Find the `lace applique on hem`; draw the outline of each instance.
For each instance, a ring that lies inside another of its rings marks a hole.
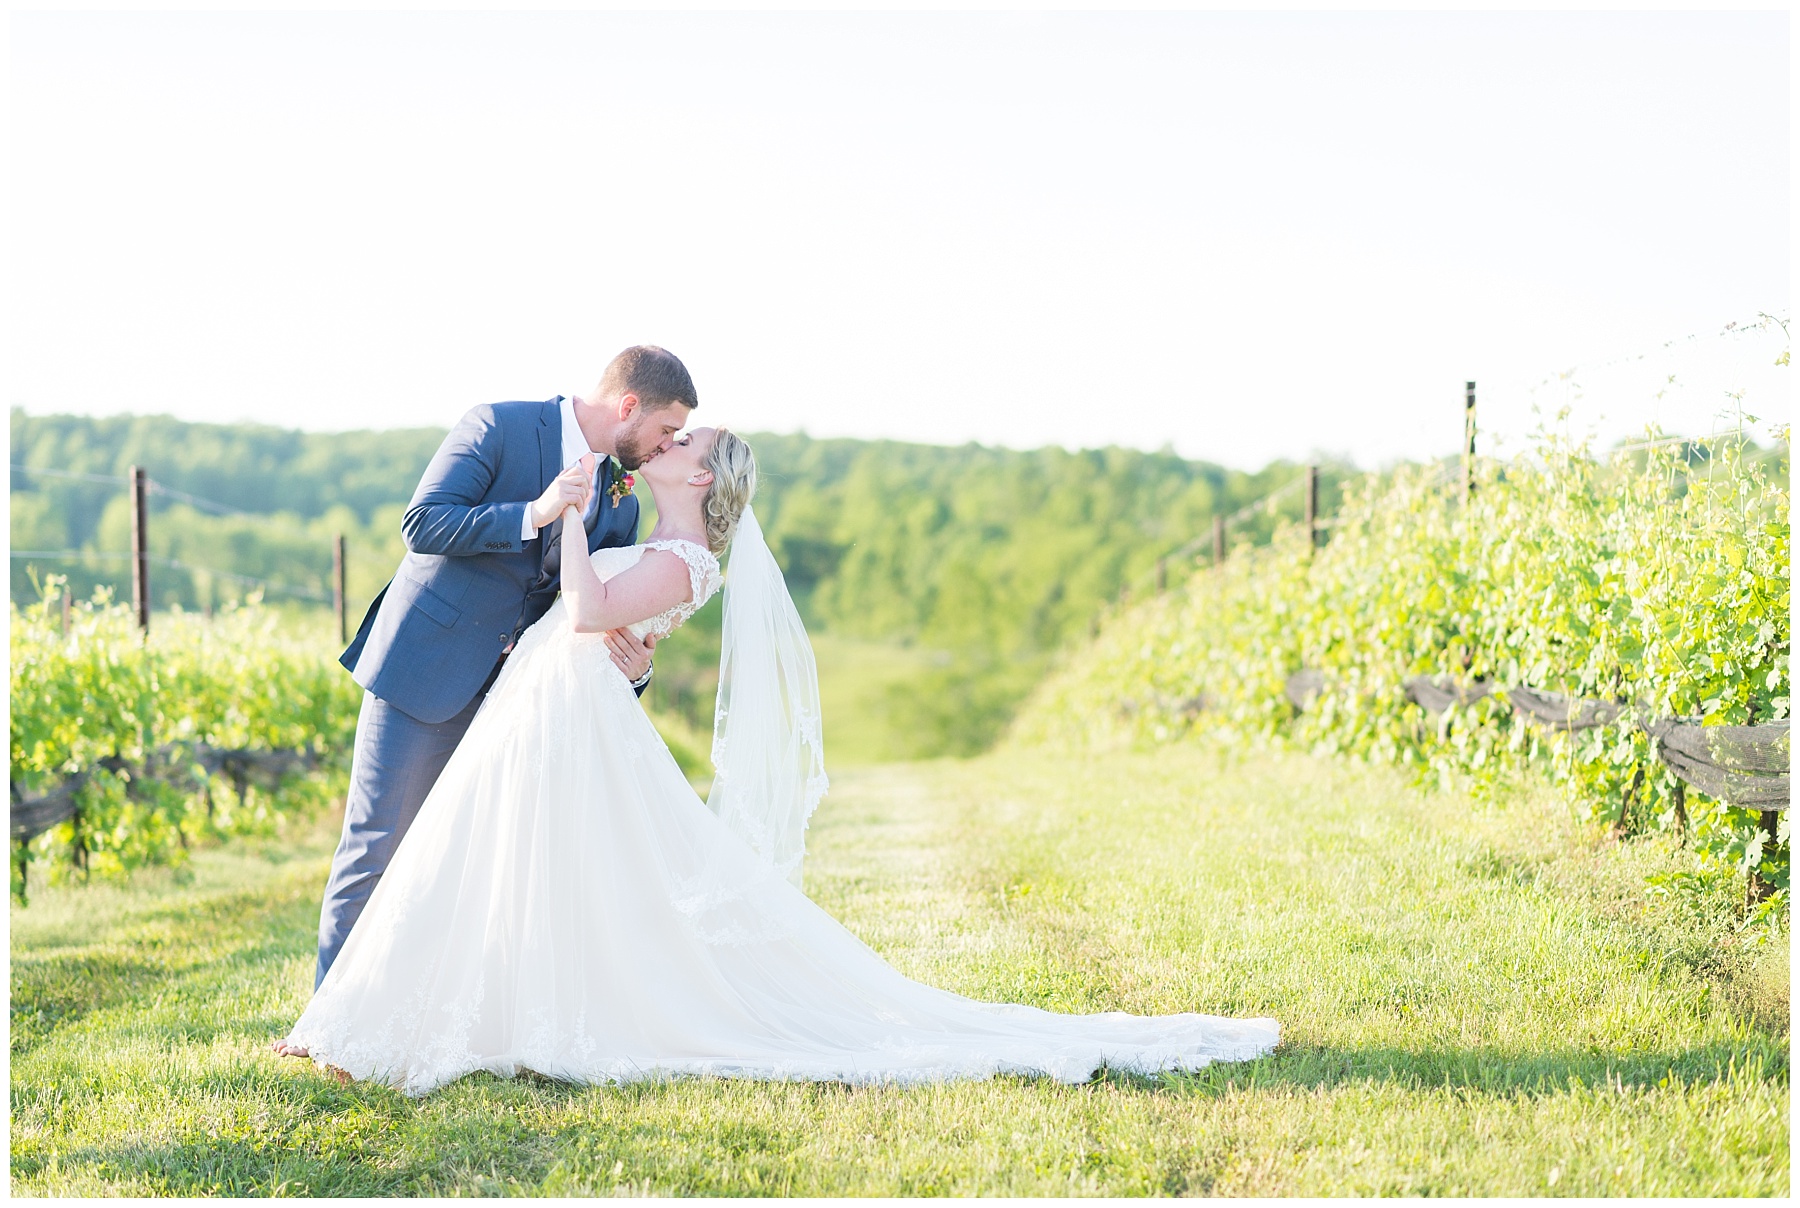
[[[693,1078],[721,1078],[766,1081],[831,1081],[854,1085],[919,1086],[958,1080],[983,1080],[999,1075],[1039,1076],[1068,1084],[1086,1083],[1101,1068],[1147,1076],[1166,1071],[1194,1071],[1215,1063],[1253,1060],[1266,1054],[1274,1045],[1266,1035],[1222,1036],[1210,1041],[1111,1045],[1074,1043],[1035,1054],[977,1055],[948,1046],[896,1039],[871,1044],[861,1053],[725,1058],[593,1058],[594,1045],[580,1019],[574,1036],[562,1038],[561,1047],[541,1048],[535,1043],[505,1057],[461,1055],[443,1062],[418,1062],[400,1049],[349,1056],[327,1050],[317,1063],[338,1065],[356,1078],[386,1083],[410,1097],[420,1097],[479,1070],[510,1078],[526,1069],[553,1080],[576,1084],[622,1085]]]

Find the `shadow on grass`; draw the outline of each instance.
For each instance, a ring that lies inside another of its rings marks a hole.
[[[1317,1049],[1278,1050],[1274,1055],[1250,1061],[1214,1064],[1201,1070],[1145,1076],[1102,1068],[1087,1084],[1065,1087],[1069,1094],[1104,1085],[1149,1095],[1228,1095],[1283,1088],[1323,1090],[1352,1086],[1387,1085],[1411,1091],[1447,1089],[1499,1096],[1558,1097],[1577,1087],[1594,1092],[1761,1082],[1784,1087],[1788,1084],[1788,1053],[1776,1045],[1745,1045],[1718,1044],[1677,1051],[1622,1053],[1589,1052],[1507,1053],[1489,1050]],[[737,1081],[688,1075],[647,1079],[623,1085],[567,1083],[524,1070],[514,1079],[478,1071],[416,1100],[376,1083],[340,1085],[291,1058],[276,1074],[256,1060],[204,1089],[213,1094],[243,1093],[254,1082],[293,1103],[335,1112],[355,1108],[398,1118],[420,1109],[449,1109],[470,1106],[558,1109],[597,1094],[646,1105],[693,1085]],[[821,1108],[844,1098],[877,1095],[905,1096],[917,1088],[825,1082],[775,1083]],[[1025,1086],[1049,1081],[1035,1076],[1002,1073],[990,1081]]]
[[[1282,1087],[1321,1091],[1351,1085],[1390,1085],[1412,1090],[1448,1089],[1494,1095],[1539,1097],[1565,1094],[1574,1086],[1593,1090],[1703,1085],[1747,1081],[1788,1085],[1788,1055],[1785,1047],[1757,1038],[1741,1044],[1714,1044],[1686,1050],[1623,1052],[1584,1051],[1520,1052],[1481,1050],[1283,1048],[1268,1057],[1249,1062],[1217,1064],[1195,1072],[1144,1076],[1106,1070],[1095,1080],[1151,1094],[1221,1095]]]
[[[311,897],[297,892],[271,903],[265,892],[247,891],[224,895],[197,912],[192,906],[147,912],[109,936],[80,949],[53,949],[41,954],[13,953],[10,982],[11,1053],[24,1055],[55,1033],[95,1013],[139,1001],[156,989],[166,994],[230,967],[253,967],[289,958],[313,945]],[[171,943],[160,928],[179,923],[179,943]]]
[[[120,1193],[164,1196],[389,1196],[415,1193],[417,1182],[404,1167],[358,1160],[357,1154],[306,1153],[277,1137],[233,1138],[197,1137],[187,1141],[161,1145],[85,1146],[62,1150],[53,1156],[14,1155],[10,1170],[16,1189],[40,1179],[67,1179],[81,1171]],[[53,1185],[34,1194],[62,1194]]]
[[[711,1187],[705,1165],[722,1157],[777,1157],[807,1131],[808,1118],[822,1126],[843,1109],[845,1099],[930,1094],[932,1088],[856,1087],[833,1083],[789,1083],[778,1092],[782,1128],[743,1118],[725,1101],[718,1112],[671,1122],[655,1111],[669,1095],[688,1095],[699,1078],[646,1081],[620,1087],[586,1087],[526,1075],[510,1080],[478,1073],[415,1101],[375,1084],[340,1086],[308,1064],[258,1057],[166,1086],[172,1115],[200,1107],[180,1137],[149,1142],[120,1139],[45,1152],[27,1144],[12,1154],[15,1183],[80,1186],[85,1177],[127,1193],[178,1195],[423,1195],[448,1193],[504,1194],[541,1189],[561,1163],[582,1166],[599,1144],[609,1171],[615,1151],[659,1186]],[[1786,1086],[1786,1056],[1752,1043],[1634,1054],[1300,1049],[1249,1062],[1218,1064],[1193,1073],[1140,1077],[1105,1071],[1087,1085],[1055,1088],[1078,1098],[1102,1087],[1147,1096],[1255,1097],[1261,1094],[1372,1086],[1509,1098],[1648,1091],[1754,1081]],[[597,1097],[613,1100],[612,1126],[597,1138],[579,1103]],[[994,1082],[1030,1088],[1038,1079],[1005,1075]]]
[[[59,1028],[77,1021],[94,1011],[135,1000],[151,985],[169,975],[165,964],[128,949],[86,953],[36,960],[15,956],[12,966],[10,1001],[10,1044],[13,1055],[24,1054]]]
[[[342,1086],[306,1062],[252,1059],[167,1084],[170,1116],[187,1116],[175,1135],[150,1141],[120,1138],[50,1150],[16,1146],[10,1165],[15,1187],[42,1180],[51,1185],[79,1189],[85,1177],[118,1193],[178,1196],[384,1196],[431,1195],[448,1189],[479,1194],[510,1194],[536,1187],[554,1164],[560,1136],[522,1122],[529,1109],[544,1107],[544,1096],[529,1082],[475,1074],[424,1100],[412,1100],[386,1087],[368,1084]],[[535,1080],[562,1097],[574,1096],[586,1089]],[[33,1106],[15,1094],[15,1108]]]

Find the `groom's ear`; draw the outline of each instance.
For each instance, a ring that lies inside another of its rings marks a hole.
[[[642,400],[634,393],[628,392],[621,395],[617,402],[617,415],[621,422],[627,421],[639,408]]]

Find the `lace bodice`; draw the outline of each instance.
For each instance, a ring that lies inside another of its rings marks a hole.
[[[689,570],[691,589],[690,598],[649,619],[631,624],[628,629],[640,639],[652,633],[659,638],[665,637],[696,613],[723,584],[719,561],[707,548],[692,542],[677,539],[650,541],[630,546],[602,548],[591,554],[592,564],[599,578],[605,581],[635,566],[645,549],[661,549],[674,553],[683,560]]]

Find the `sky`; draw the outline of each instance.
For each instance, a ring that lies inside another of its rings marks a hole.
[[[1610,440],[1654,422],[1683,433],[1734,425],[1733,408],[1785,423],[1789,383],[1776,360],[1790,309],[1789,16],[1765,13],[1062,13],[12,14],[10,402],[33,412],[150,412],[325,430],[449,424],[476,403],[586,391],[618,348],[656,342],[681,355],[698,383],[698,423],[928,442],[1161,448],[1240,467],[1330,454],[1373,465],[1457,450],[1465,380],[1476,379],[1484,443],[1518,447],[1538,405]]]

